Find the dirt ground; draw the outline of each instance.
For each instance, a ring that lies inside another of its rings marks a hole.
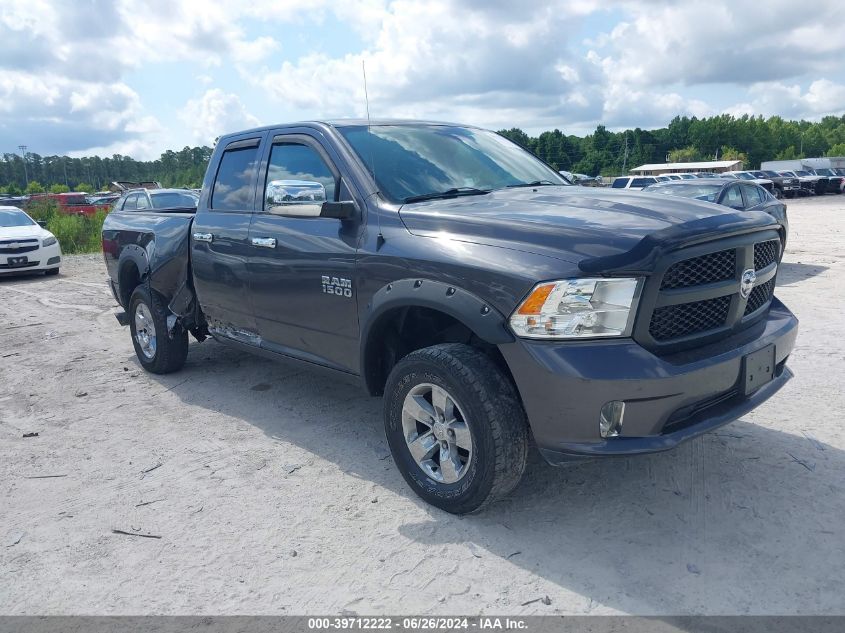
[[[797,377],[769,402],[741,420],[665,454],[585,463],[556,470],[534,455],[522,484],[507,498],[478,515],[459,518],[428,507],[412,495],[392,463],[383,434],[380,402],[352,386],[228,349],[212,341],[191,344],[187,365],[181,373],[160,377],[144,373],[136,362],[127,329],[118,326],[101,256],[67,257],[59,277],[0,278],[0,614],[323,614],[327,613],[548,614],[845,614],[845,434],[841,416],[845,410],[845,195],[789,202],[792,233],[776,292],[802,320],[798,343],[789,363]],[[117,535],[113,529],[161,537]]]

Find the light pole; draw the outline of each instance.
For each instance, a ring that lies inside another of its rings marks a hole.
[[[25,179],[26,187],[28,187],[28,175],[26,165],[26,155],[27,145],[19,145],[18,147],[22,154],[24,168],[25,174]]]

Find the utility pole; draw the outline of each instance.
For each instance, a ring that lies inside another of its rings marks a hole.
[[[623,163],[622,172],[626,174],[626,168],[628,152],[628,140],[627,131],[625,134],[625,138],[623,158]]]
[[[803,130],[800,134],[800,148],[799,153],[803,158],[803,139],[804,133]]]
[[[23,163],[25,174],[25,179],[26,187],[28,187],[28,174],[26,164],[26,155],[27,145],[19,145],[18,148],[22,153]]]
[[[64,172],[65,184],[69,187],[67,172],[66,164],[67,160],[67,157],[63,157],[63,160],[62,158]]]

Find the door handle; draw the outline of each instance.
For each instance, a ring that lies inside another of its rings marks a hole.
[[[193,235],[194,240],[200,242],[205,242],[209,243],[213,242],[213,233],[206,233],[194,232]]]
[[[276,238],[251,238],[251,244],[258,247],[271,248],[276,248]]]

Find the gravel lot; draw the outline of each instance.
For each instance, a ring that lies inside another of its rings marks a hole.
[[[776,292],[801,319],[801,334],[789,364],[797,376],[778,396],[744,419],[666,454],[550,468],[534,454],[523,482],[510,497],[479,515],[457,518],[426,506],[411,493],[392,464],[382,432],[381,403],[355,387],[230,350],[212,341],[192,345],[184,371],[160,378],[140,371],[126,330],[118,326],[101,256],[67,257],[60,277],[0,278],[0,614],[315,614],[319,613],[560,614],[845,614],[845,434],[843,428],[845,361],[845,196],[789,201],[792,234]],[[161,537],[151,538],[114,534],[113,529]]]

